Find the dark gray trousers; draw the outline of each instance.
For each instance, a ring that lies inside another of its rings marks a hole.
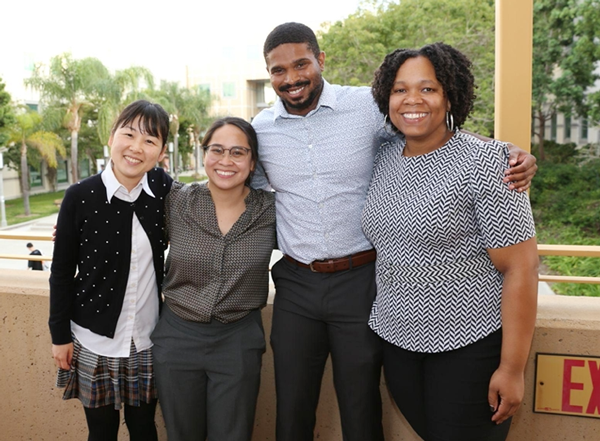
[[[344,441],[383,441],[381,398],[379,390],[382,358],[382,340],[368,327],[368,320],[375,295],[374,263],[363,265],[350,270],[327,274],[313,272],[309,269],[301,268],[283,258],[272,267],[272,275],[276,288],[271,339],[274,355],[277,403],[277,441],[312,441],[322,377],[327,357],[331,354],[334,382],[340,413]]]
[[[224,324],[214,321],[209,324],[194,323],[180,318],[165,305],[158,324],[152,335],[154,363],[159,400],[166,425],[169,441],[250,441],[254,424],[256,404],[259,389],[262,358],[265,348],[265,342],[260,311],[254,311],[236,323]]]

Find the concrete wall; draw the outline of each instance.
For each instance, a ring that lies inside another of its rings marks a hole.
[[[69,441],[85,439],[86,428],[82,408],[77,400],[62,401],[61,390],[54,387],[55,370],[50,351],[51,344],[47,327],[48,301],[48,272],[29,272],[21,270],[0,270],[0,441],[17,441],[26,440],[47,441],[59,439]],[[600,423],[598,419],[533,413],[534,352],[600,356],[600,298],[572,298],[556,296],[544,296],[539,299],[540,304],[534,345],[528,368],[526,396],[521,410],[514,419],[509,441],[530,441],[595,440],[600,439]],[[275,406],[272,355],[269,349],[264,358],[263,373],[253,441],[274,441]],[[324,441],[341,441],[339,419],[329,364],[323,384],[315,438]],[[384,402],[384,424],[387,441],[417,441],[418,439],[392,404],[384,384],[381,385]],[[270,333],[271,306],[263,310],[266,335]],[[164,424],[159,413],[157,421],[161,441],[166,440]],[[127,439],[124,425],[121,439]]]

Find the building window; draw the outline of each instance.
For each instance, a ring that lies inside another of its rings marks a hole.
[[[83,179],[89,177],[90,175],[90,163],[89,159],[85,158],[87,159],[81,159],[79,162],[79,179]]]
[[[581,140],[587,140],[588,136],[588,119],[587,117],[583,117],[581,122],[580,135]]]
[[[30,165],[29,167],[30,185],[31,188],[38,187],[42,187],[43,185],[41,170],[42,169],[41,164],[40,165],[39,170],[34,167]]]
[[[24,64],[23,66],[25,71],[32,72],[34,71],[35,67],[35,58],[33,54],[31,53],[26,53],[25,52],[23,62],[24,60]]]
[[[209,83],[202,83],[204,84],[199,84],[197,85],[197,89],[200,94],[205,93],[209,95],[210,95],[210,92],[211,88]]]
[[[257,104],[259,104],[264,105],[265,101],[265,90],[264,83],[258,83],[255,85],[256,95],[256,100]]]
[[[57,183],[68,183],[68,162],[69,161],[65,160],[57,163],[57,173],[56,175]]]
[[[571,136],[571,116],[565,116],[564,121],[564,136],[565,140],[570,140]]]
[[[557,135],[557,115],[558,114],[554,113],[551,118],[551,133],[550,138],[552,141],[556,141]]]
[[[235,96],[235,83],[231,82],[227,82],[229,83],[223,83],[223,97],[226,98],[234,98]]]

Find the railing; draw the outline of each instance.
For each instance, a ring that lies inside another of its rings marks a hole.
[[[0,231],[0,239],[15,240],[23,240],[35,242],[36,241],[53,241],[53,236],[46,234],[33,234],[29,232],[25,233],[11,232]],[[50,262],[52,260],[51,256],[40,256],[25,254],[12,254],[0,253],[0,259],[21,260]]]
[[[538,244],[538,254],[541,256],[560,256],[583,257],[593,257],[600,258],[600,246],[588,246],[566,245],[558,245]],[[539,275],[539,280],[546,282],[574,283],[595,284],[600,284],[600,277],[559,276],[557,275]]]
[[[600,246],[559,245],[538,244],[538,254],[541,256],[560,256],[583,257],[593,257],[600,258]],[[545,282],[600,284],[600,277],[558,276],[560,275],[539,275],[539,280]],[[8,239],[34,241],[50,241],[53,239],[51,235],[45,234],[40,234],[5,232],[0,231],[0,239]],[[47,256],[34,256],[27,254],[4,254],[0,253],[0,259],[32,260],[33,261],[51,261],[51,257]]]

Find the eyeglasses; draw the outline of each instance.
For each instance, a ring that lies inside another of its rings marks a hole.
[[[227,151],[231,160],[235,162],[243,162],[248,156],[252,149],[244,147],[236,146],[227,149],[222,146],[218,144],[212,144],[214,145],[204,146],[203,148],[207,155],[215,159],[223,159]]]

